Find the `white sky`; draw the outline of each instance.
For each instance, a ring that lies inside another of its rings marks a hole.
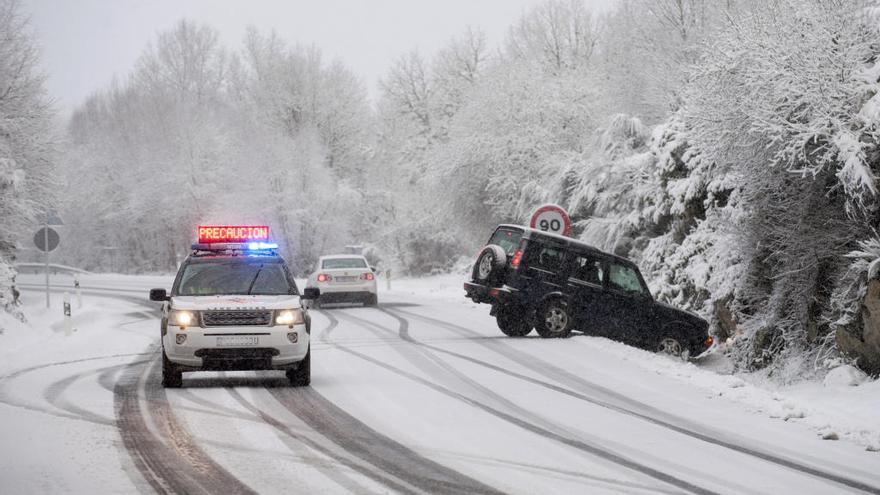
[[[376,93],[377,83],[397,57],[415,47],[428,56],[470,25],[483,28],[492,46],[503,40],[507,28],[527,9],[542,0],[238,0],[24,0],[23,9],[30,17],[42,49],[43,64],[49,77],[48,88],[62,113],[66,114],[93,92],[108,85],[114,77],[121,79],[127,76],[146,44],[154,39],[157,32],[170,28],[179,19],[186,18],[205,23],[219,30],[226,48],[238,49],[247,26],[252,25],[263,31],[274,29],[289,43],[316,44],[328,59],[338,58],[360,76],[373,97]],[[606,10],[616,0],[584,0],[592,10]]]

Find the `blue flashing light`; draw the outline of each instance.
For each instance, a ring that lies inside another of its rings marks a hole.
[[[254,251],[263,250],[267,250],[278,249],[278,244],[276,243],[254,242],[248,243],[248,250]]]

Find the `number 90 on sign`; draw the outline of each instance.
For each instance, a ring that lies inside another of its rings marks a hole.
[[[570,219],[564,209],[556,205],[545,205],[536,210],[531,220],[531,227],[543,231],[561,235],[568,235],[571,227]]]
[[[550,219],[544,218],[539,221],[538,226],[539,229],[545,231],[558,232],[562,232],[563,226],[561,220],[554,218]]]
[[[559,234],[563,234],[565,227],[565,222],[560,212],[552,210],[548,210],[539,214],[535,221],[536,227],[540,230]]]

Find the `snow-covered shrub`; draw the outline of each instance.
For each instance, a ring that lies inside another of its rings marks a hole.
[[[401,250],[397,255],[399,266],[407,275],[428,275],[447,272],[453,267],[461,253],[461,242],[454,235],[443,230],[439,230],[427,222],[418,228],[408,230],[401,237]]]
[[[851,327],[858,319],[862,303],[866,293],[868,281],[880,277],[880,235],[875,231],[873,237],[858,242],[858,249],[851,251],[844,256],[850,262],[839,283],[831,295],[828,316],[835,318],[827,322],[834,329],[840,331],[852,331]]]
[[[707,47],[707,54],[694,68],[685,95],[683,118],[688,124],[690,142],[713,167],[716,175],[732,170],[741,179],[736,185],[734,250],[744,264],[741,278],[736,284],[732,306],[745,338],[737,356],[742,366],[766,366],[772,359],[777,368],[794,363],[805,366],[816,361],[814,354],[825,350],[832,328],[822,323],[832,294],[843,272],[842,260],[854,240],[865,237],[868,226],[877,219],[877,186],[875,125],[864,108],[877,92],[877,78],[868,79],[880,37],[855,2],[791,2],[756,3],[732,21]]]

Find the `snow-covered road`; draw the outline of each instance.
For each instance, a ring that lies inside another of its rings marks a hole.
[[[579,335],[566,340],[510,339],[499,333],[485,306],[474,306],[452,291],[433,292],[420,281],[383,294],[379,308],[343,307],[313,311],[312,387],[292,389],[282,373],[252,372],[185,374],[184,388],[164,390],[159,383],[158,307],[145,299],[149,288],[171,285],[168,277],[89,276],[83,280],[85,307],[74,311],[75,333],[66,336],[58,320],[60,296],[56,295],[52,314],[39,310],[43,295],[35,289],[39,277],[21,277],[33,328],[29,334],[6,332],[0,368],[0,493],[82,492],[299,493],[880,493],[880,455],[851,442],[822,440],[793,415],[790,421],[774,420],[674,375],[691,373],[695,365],[675,362],[602,339]],[[57,285],[70,283],[60,276]]]

